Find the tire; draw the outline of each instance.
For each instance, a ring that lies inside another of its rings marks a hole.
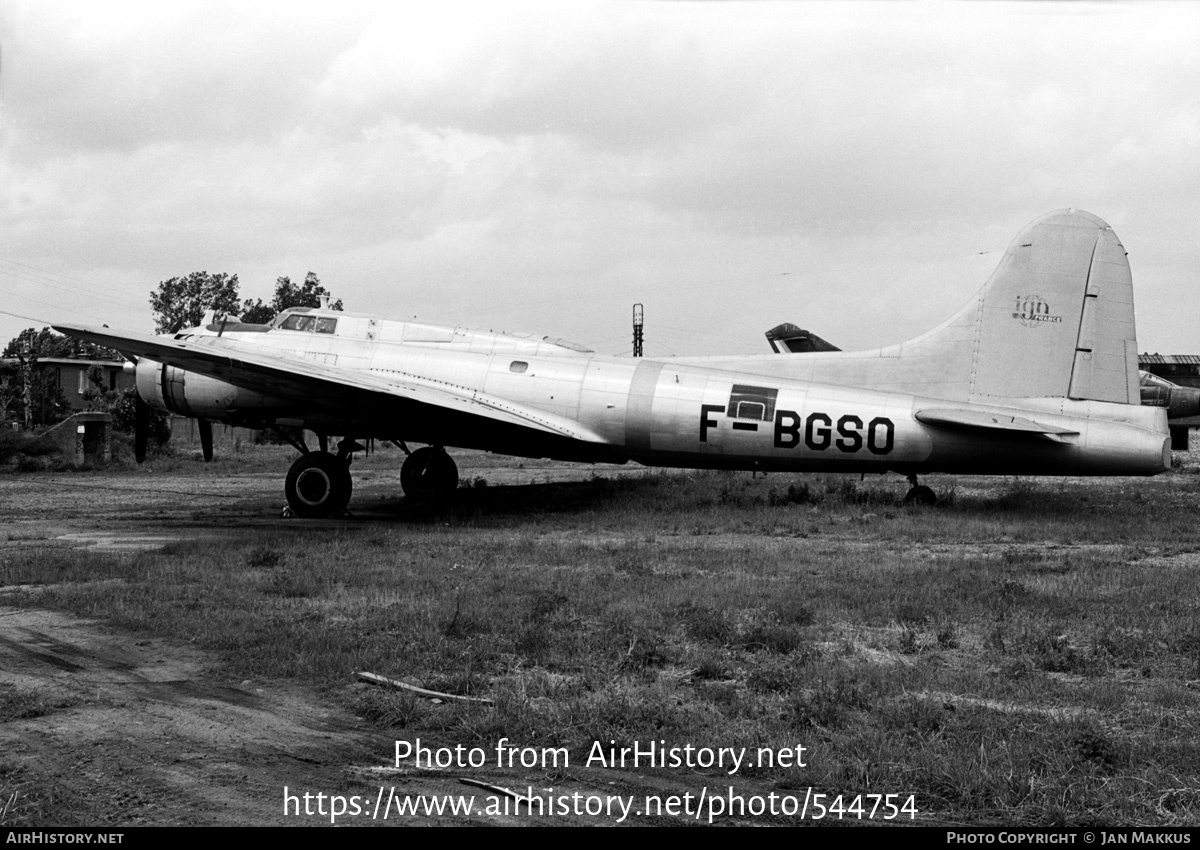
[[[285,497],[293,515],[305,518],[326,518],[344,511],[348,505],[352,492],[352,480],[348,465],[328,452],[310,452],[297,459],[289,469],[285,482]]]
[[[442,449],[434,447],[423,447],[412,452],[406,459],[401,470],[401,486],[406,496],[416,501],[424,502],[448,499],[458,487],[458,474],[456,465],[451,457]]]
[[[936,495],[932,489],[923,485],[918,485],[911,488],[905,496],[904,501],[907,504],[912,504],[920,506],[932,506],[936,504]]]

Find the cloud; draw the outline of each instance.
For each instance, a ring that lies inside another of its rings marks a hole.
[[[195,3],[120,5],[16,2],[0,10],[4,123],[0,137],[0,218],[7,257],[77,279],[105,280],[138,304],[159,280],[201,268],[239,273],[248,295],[267,296],[274,276],[316,270],[331,287],[354,288],[350,303],[385,312],[421,311],[470,323],[500,316],[531,331],[540,321],[582,336],[606,297],[617,304],[601,337],[624,335],[629,301],[640,299],[681,327],[699,327],[721,314],[730,344],[756,351],[765,326],[815,316],[852,345],[910,335],[940,320],[944,302],[983,282],[977,252],[1002,250],[1018,227],[1044,211],[1070,205],[1090,209],[1157,247],[1146,260],[1186,309],[1200,304],[1185,286],[1198,250],[1185,222],[1196,220],[1200,118],[1200,13],[1190,5],[577,3],[280,5]],[[53,289],[28,289],[53,304]],[[843,304],[863,305],[850,319]]]

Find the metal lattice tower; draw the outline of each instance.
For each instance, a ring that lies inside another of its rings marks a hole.
[[[633,357],[643,357],[643,327],[644,323],[643,312],[643,306],[640,302],[633,305]]]

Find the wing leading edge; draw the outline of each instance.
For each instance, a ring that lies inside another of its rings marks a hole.
[[[361,370],[340,369],[296,357],[262,350],[217,337],[197,337],[184,341],[134,334],[115,334],[108,330],[74,325],[54,325],[55,330],[67,335],[217,379],[263,395],[301,400],[335,410],[351,406],[386,411],[404,403],[430,406],[439,410],[466,415],[588,443],[607,443],[601,437],[574,421],[462,387],[409,374],[397,379]]]

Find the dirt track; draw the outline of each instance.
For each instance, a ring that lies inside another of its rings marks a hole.
[[[382,749],[354,718],[299,691],[245,682],[233,686],[207,676],[208,658],[189,648],[112,632],[98,623],[47,611],[1,609],[0,620],[0,681],[39,696],[51,710],[44,716],[15,720],[0,726],[0,745],[8,756],[56,785],[63,795],[105,814],[99,825],[179,824],[184,825],[281,823],[281,780],[312,789],[344,788],[346,767],[370,762]]]

